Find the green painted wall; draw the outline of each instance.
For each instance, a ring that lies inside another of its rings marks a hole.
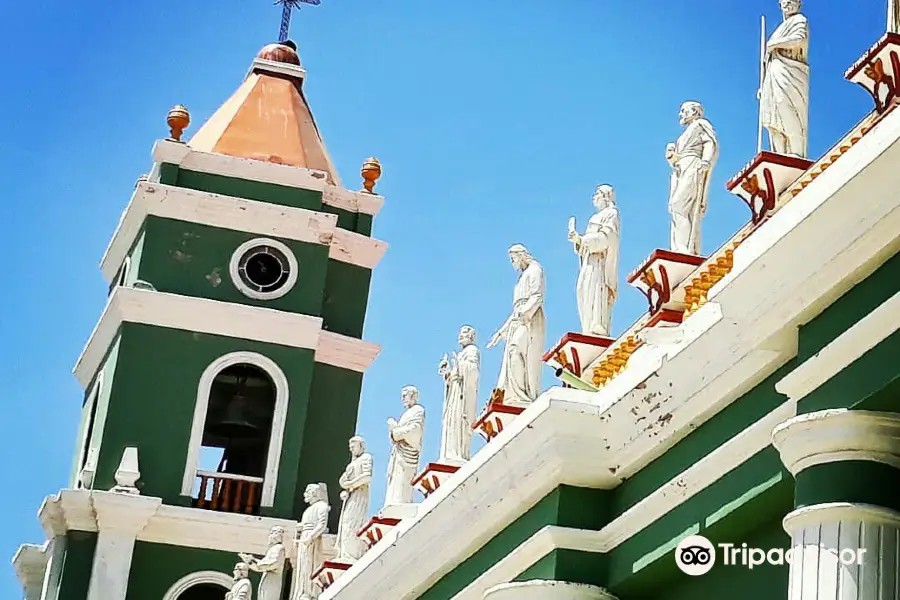
[[[209,364],[222,355],[237,351],[257,352],[276,362],[288,378],[290,396],[274,507],[268,514],[286,518],[293,516],[297,469],[300,460],[314,360],[313,351],[137,324],[123,324],[110,402],[106,416],[96,482],[98,488],[107,489],[113,485],[113,476],[126,446],[138,447],[142,474],[142,494],[164,498],[165,503],[188,504],[190,499],[180,497],[181,486],[199,379]],[[335,413],[334,418],[355,423],[356,413],[342,415]],[[334,441],[334,446],[317,449],[323,453],[336,450],[342,443]]]
[[[87,458],[89,451],[100,449],[112,390],[112,385],[119,353],[119,338],[117,337],[108,352],[98,372],[103,374],[99,389],[96,388],[99,376],[95,377],[85,394],[79,430],[76,439],[77,446],[70,476],[70,485],[74,487],[81,470],[80,458],[83,451]],[[91,414],[95,404],[96,409],[89,437],[87,430]]]
[[[323,328],[328,331],[356,338],[362,338],[372,272],[368,269],[333,260],[328,261],[328,271],[325,286],[325,293],[322,308]]]
[[[326,273],[329,263],[327,246],[282,240],[293,252],[298,262],[298,280],[294,287],[281,298],[270,300],[256,300],[247,297],[236,288],[229,274],[229,264],[233,253],[242,243],[260,237],[247,233],[150,216],[145,223],[145,238],[138,268],[138,277],[152,284],[157,291],[257,306],[285,311],[313,315],[321,315]]]
[[[62,574],[60,578],[58,600],[83,600],[87,597],[93,561],[97,540],[97,534],[93,533],[74,531],[69,531],[66,536],[66,549],[63,561]]]
[[[668,567],[667,571],[660,570],[653,581],[649,581],[647,587],[640,589],[611,589],[620,600],[696,600],[702,598],[719,599],[778,600],[787,598],[789,565],[773,566],[767,564],[750,569],[744,566],[722,564],[722,553],[717,551],[717,563],[708,574],[695,577],[687,576],[676,569],[674,558],[670,555],[667,561]],[[762,523],[739,541],[749,546],[766,550],[775,548],[790,549],[790,538],[784,533],[779,517]]]
[[[301,456],[310,458],[295,463],[295,479],[297,483],[297,493],[294,500],[293,515],[299,518],[306,507],[303,497],[303,491],[308,483],[324,482],[328,485],[331,507],[340,507],[339,488],[336,483],[350,459],[348,441],[356,432],[356,425],[363,374],[320,363],[315,363],[305,424],[301,434],[302,444]],[[335,509],[329,515],[329,529],[333,532],[337,530],[340,511]]]
[[[161,600],[174,583],[186,575],[199,571],[217,571],[231,576],[237,557],[232,553],[143,542],[137,542],[134,550],[126,600]],[[258,575],[251,572],[251,578],[254,582],[254,594],[258,581]],[[225,589],[222,594],[224,598]]]
[[[421,596],[418,600],[448,600],[484,573],[493,565],[544,527],[550,525],[597,530],[608,521],[609,507],[608,492],[565,486],[560,486],[535,504],[475,553],[446,575]]]

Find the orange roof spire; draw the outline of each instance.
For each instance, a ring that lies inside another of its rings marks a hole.
[[[196,150],[317,170],[325,172],[330,183],[340,185],[338,175],[331,162],[302,90],[302,84],[305,73],[292,41],[266,45],[258,54],[245,81],[237,90],[194,135],[188,144]]]

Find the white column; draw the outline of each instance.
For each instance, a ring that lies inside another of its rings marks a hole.
[[[508,583],[495,586],[487,590],[484,595],[484,600],[616,600],[616,598],[601,588],[588,585],[556,581],[532,580],[534,581]]]
[[[125,600],[134,545],[138,535],[161,504],[161,499],[128,494],[93,491],[92,502],[96,513],[99,533],[94,559],[87,600]]]
[[[784,528],[791,536],[792,542],[788,600],[900,600],[900,513],[884,508],[871,505],[842,503],[830,503],[797,509],[784,518]]]
[[[900,600],[900,513],[895,508],[866,503],[870,498],[881,503],[887,496],[880,490],[895,488],[900,474],[900,414],[838,409],[799,415],[776,427],[773,433],[773,444],[779,451],[782,461],[797,480],[796,497],[807,504],[789,513],[783,520],[784,529],[791,537],[789,588],[788,600]],[[850,482],[839,477],[848,470],[833,470],[844,462],[855,463],[860,468],[876,467],[871,475],[864,474],[858,479]]]

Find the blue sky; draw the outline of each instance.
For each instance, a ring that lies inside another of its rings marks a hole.
[[[677,110],[684,99],[702,100],[722,144],[704,229],[704,252],[713,250],[749,218],[745,205],[724,190],[724,182],[755,154],[757,121],[756,93],[760,14],[766,12],[772,25],[780,19],[776,0],[699,2],[686,0],[568,1],[500,0],[464,4],[398,0],[379,3],[356,0],[328,0],[295,16],[292,33],[308,71],[306,94],[345,185],[357,187],[360,163],[370,154],[380,158],[385,172],[377,190],[387,198],[373,233],[392,245],[374,276],[365,336],[384,348],[365,380],[359,426],[377,460],[372,505],[381,505],[388,451],[385,420],[400,413],[399,389],[407,383],[418,385],[429,416],[425,459],[433,459],[438,447],[441,383],[435,371],[441,354],[453,349],[460,324],[475,325],[481,346],[508,315],[515,276],[505,254],[509,244],[524,242],[546,269],[547,279],[548,344],[578,325],[574,296],[577,261],[566,239],[566,221],[572,214],[584,225],[594,185],[607,182],[616,186],[622,221],[621,279],[655,248],[668,244],[666,143],[678,136]],[[6,41],[0,64],[6,82],[0,100],[5,129],[0,139],[0,174],[5,212],[0,239],[7,279],[0,300],[0,378],[6,385],[8,416],[0,422],[3,444],[0,555],[11,558],[19,543],[44,541],[35,515],[42,499],[67,484],[82,397],[70,370],[107,300],[98,263],[139,175],[148,171],[153,140],[166,136],[165,114],[177,102],[190,107],[195,129],[235,90],[259,47],[277,36],[280,12],[266,1],[228,0],[217,2],[85,3],[57,2],[4,2],[0,8],[0,37]],[[843,72],[884,30],[886,0],[810,0],[804,8],[812,27],[811,153],[817,157],[871,108],[867,94],[842,78]],[[643,296],[623,283],[614,315],[613,332],[620,333],[644,310]],[[483,353],[482,401],[495,383],[501,350]],[[11,568],[0,571],[0,596],[14,598],[19,591]]]

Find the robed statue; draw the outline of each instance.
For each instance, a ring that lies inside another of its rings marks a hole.
[[[515,286],[512,313],[489,342],[487,349],[497,345],[501,340],[505,341],[505,349],[501,365],[497,389],[503,391],[504,402],[529,403],[537,399],[540,392],[542,357],[546,334],[546,324],[543,306],[545,294],[545,280],[542,267],[522,244],[511,246],[508,252],[511,263],[520,274]]]
[[[225,600],[252,600],[252,583],[249,577],[249,569],[246,563],[240,562],[235,565],[233,573],[233,581],[231,589],[225,595]]]
[[[340,494],[342,506],[338,528],[335,554],[337,562],[353,563],[365,553],[367,547],[365,542],[356,535],[367,524],[370,499],[370,484],[373,472],[373,457],[367,452],[364,438],[355,436],[348,441],[351,459],[345,470],[339,479],[339,484],[342,489]]]
[[[808,126],[810,71],[808,60],[809,30],[807,17],[800,13],[801,0],[779,0],[784,20],[774,31],[765,46],[763,83],[760,92],[761,125],[769,132],[771,150],[776,153],[806,158],[808,150]]]
[[[470,459],[473,433],[472,425],[476,419],[478,389],[480,370],[480,357],[478,348],[475,344],[475,330],[470,326],[464,326],[459,330],[458,341],[461,349],[450,356],[444,355],[438,367],[438,372],[444,381],[444,400],[443,404],[441,445],[439,462],[459,466]]]
[[[266,554],[260,559],[248,554],[240,553],[240,557],[250,570],[262,573],[258,589],[258,600],[282,600],[283,575],[286,556],[286,550],[284,544],[284,528],[277,526],[270,531],[268,541],[269,545]]]
[[[701,255],[701,221],[706,212],[709,192],[709,186],[712,169],[718,157],[718,141],[712,125],[704,117],[704,110],[699,102],[689,101],[682,105],[679,114],[680,125],[686,127],[675,143],[668,144],[666,148],[666,158],[672,169],[670,184],[669,209],[671,216],[670,249],[675,252],[696,255]]]
[[[610,336],[612,309],[617,297],[618,260],[620,237],[620,223],[619,214],[615,201],[615,191],[611,185],[601,185],[596,188],[592,200],[596,212],[590,219],[584,235],[578,234],[575,228],[575,217],[569,219],[568,238],[580,260],[580,268],[576,288],[576,298],[582,333],[597,336]]]
[[[325,483],[308,484],[304,492],[304,501],[309,505],[303,513],[298,528],[297,553],[294,569],[294,581],[291,600],[314,600],[318,597],[320,589],[317,583],[312,580],[312,576],[325,560],[323,538],[327,530],[328,519],[330,508],[328,501],[327,487]]]
[[[407,386],[401,389],[401,398],[405,411],[398,421],[392,418],[388,420],[389,437],[392,447],[389,463],[385,506],[413,503],[414,491],[411,481],[417,473],[423,445],[425,418],[425,410],[419,403],[419,390],[413,386]]]

